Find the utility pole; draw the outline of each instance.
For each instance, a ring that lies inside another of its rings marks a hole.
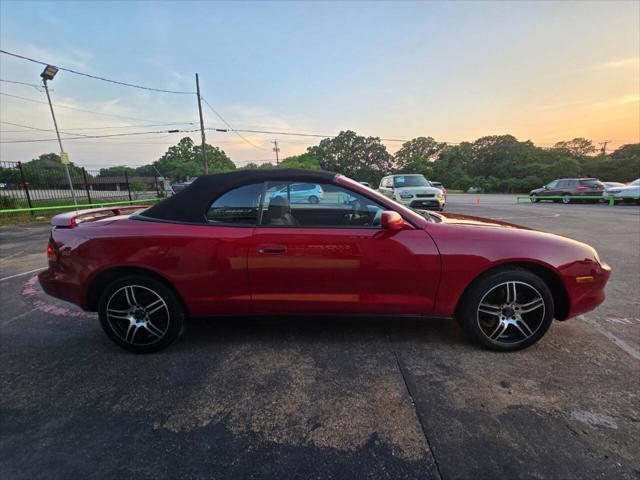
[[[601,155],[606,155],[606,150],[607,144],[611,142],[611,140],[604,140],[604,141],[599,143],[600,146],[601,144]]]
[[[56,67],[47,65],[41,76],[48,100],[57,137],[60,149],[60,155],[62,163],[64,164],[66,175],[74,203],[77,211],[77,202],[74,189],[69,170],[67,156],[64,151],[59,131],[57,122],[52,104],[47,82],[53,79],[58,70]]]
[[[275,152],[276,158],[276,165],[279,165],[279,155],[280,147],[279,149],[277,140],[273,140],[272,142],[274,145],[273,151]]]
[[[198,73],[195,74],[196,82],[199,115],[201,132],[202,144],[202,150],[204,166],[204,175],[208,174],[208,167],[206,151],[206,140],[204,126],[202,111],[199,81]]]

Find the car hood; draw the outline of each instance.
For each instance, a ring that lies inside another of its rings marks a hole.
[[[446,213],[448,214],[438,214],[443,219],[443,223],[460,225],[465,226],[486,227],[515,229],[526,230],[532,230],[530,228],[502,221],[467,215]]]

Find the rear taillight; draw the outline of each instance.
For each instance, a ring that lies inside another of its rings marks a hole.
[[[583,186],[577,186],[576,189],[576,191],[585,191],[589,189],[589,187]]]
[[[58,260],[58,249],[53,240],[51,239],[48,244],[46,249],[49,262],[57,262]]]

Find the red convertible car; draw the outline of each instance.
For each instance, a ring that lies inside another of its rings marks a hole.
[[[38,276],[45,292],[98,314],[106,334],[121,347],[138,352],[158,351],[178,338],[186,317],[258,314],[384,315],[456,318],[468,334],[482,345],[497,350],[514,351],[531,345],[544,335],[553,319],[564,320],[595,308],[604,300],[604,288],[611,271],[592,247],[574,240],[492,220],[409,209],[351,179],[327,171],[283,170],[249,170],[203,176],[183,191],[150,208],[94,209],[55,216],[48,246],[49,268]],[[306,199],[306,192],[323,192],[322,198]]]

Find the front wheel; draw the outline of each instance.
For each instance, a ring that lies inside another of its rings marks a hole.
[[[174,291],[162,282],[154,278],[142,275],[131,275],[116,280],[109,284],[102,294],[99,301],[99,317],[102,328],[111,340],[123,348],[138,353],[148,353],[162,350],[178,338],[182,329],[185,313],[184,307]]]
[[[535,203],[538,202],[538,199],[536,194],[532,194],[531,193],[530,198],[531,203]]]
[[[317,196],[313,195],[312,195],[308,197],[308,199],[309,203],[314,204],[318,204],[319,202],[319,198]]]
[[[564,194],[561,200],[563,204],[567,204],[571,203],[571,199],[569,194]]]
[[[459,320],[466,333],[477,342],[490,349],[500,351],[516,351],[527,347],[537,342],[546,332],[550,326],[554,315],[554,305],[552,293],[546,283],[539,277],[530,271],[519,268],[505,268],[482,277],[473,284],[465,295],[459,313]]]

